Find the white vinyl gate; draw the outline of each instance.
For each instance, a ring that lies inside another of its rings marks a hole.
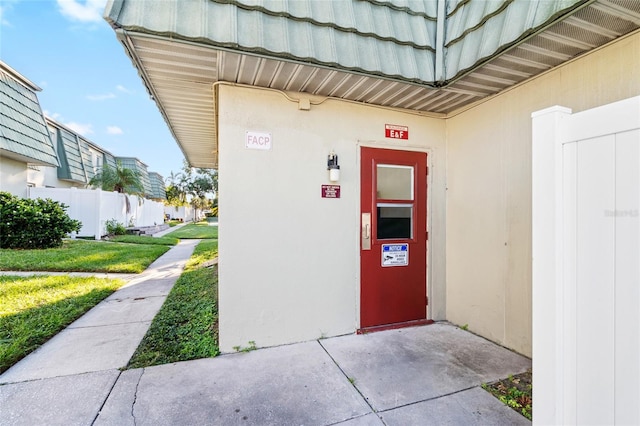
[[[563,424],[640,425],[640,170],[640,96],[575,114],[563,107],[553,107],[532,114],[532,162],[533,348],[533,419],[535,424]]]

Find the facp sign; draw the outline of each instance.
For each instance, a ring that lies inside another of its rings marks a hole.
[[[385,138],[401,139],[408,140],[409,136],[408,126],[404,126],[388,124],[385,124]]]
[[[246,131],[245,140],[245,145],[247,149],[267,150],[271,150],[272,138],[270,133]]]

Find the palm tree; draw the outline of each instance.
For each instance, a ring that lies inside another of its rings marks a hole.
[[[167,185],[165,189],[166,192],[167,202],[168,205],[179,206],[187,204],[187,195],[185,189],[185,179],[183,174],[179,173],[175,173],[171,170],[169,177],[166,178]]]
[[[90,179],[89,185],[95,187],[99,187],[103,190],[136,195],[143,195],[144,191],[139,171],[123,167],[121,162],[117,161],[115,169],[106,164],[102,167],[104,168]]]
[[[130,202],[127,194],[138,196],[139,203],[143,203],[144,190],[139,171],[123,167],[121,162],[117,161],[115,169],[106,164],[103,166],[102,170],[93,176],[89,181],[89,185],[93,187],[98,187],[106,191],[113,191],[125,194],[125,202],[127,215],[131,211]]]

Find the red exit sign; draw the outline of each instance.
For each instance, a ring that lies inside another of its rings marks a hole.
[[[407,126],[393,125],[389,124],[385,124],[385,137],[388,138],[399,139],[403,139],[408,140],[409,135],[409,131]]]

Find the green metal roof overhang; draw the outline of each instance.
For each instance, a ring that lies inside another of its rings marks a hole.
[[[217,167],[216,100],[216,82],[226,82],[322,96],[443,115],[450,113],[527,79],[637,29],[640,25],[640,2],[624,0],[560,0],[556,1],[502,0],[483,1],[467,0],[382,1],[374,0],[333,1],[267,0],[174,0],[154,2],[111,0],[104,15],[114,28],[189,162],[198,167]]]

